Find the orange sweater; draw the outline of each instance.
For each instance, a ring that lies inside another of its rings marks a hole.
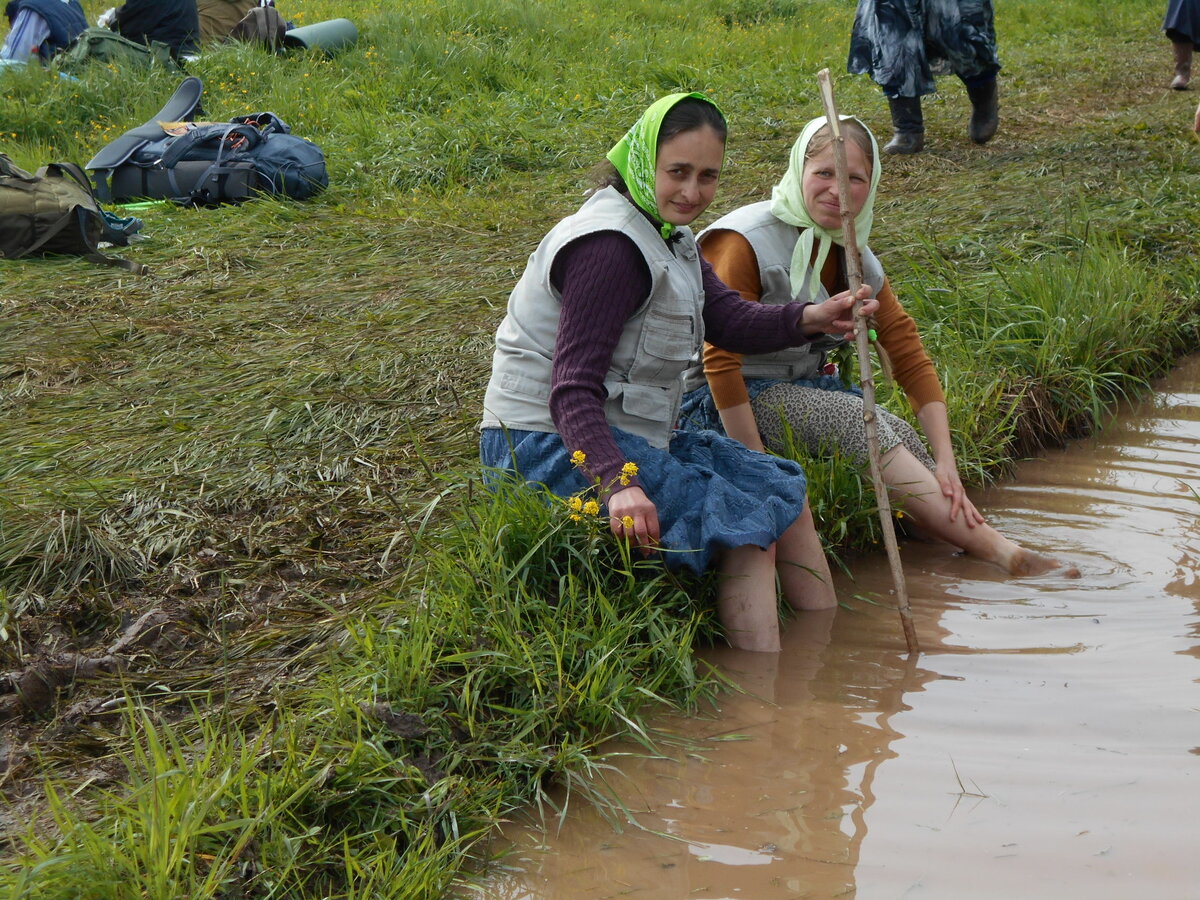
[[[906,394],[915,412],[929,402],[946,400],[934,367],[923,346],[914,321],[903,308],[885,279],[878,296],[879,309],[876,315],[878,340],[890,358],[894,377]],[[759,302],[762,289],[757,258],[749,242],[738,232],[721,230],[707,234],[702,243],[703,254],[723,282],[736,290],[748,301]],[[750,402],[741,372],[742,356],[707,344],[704,350],[704,368],[718,410]],[[821,275],[822,282],[831,295],[847,289],[843,263],[844,255],[842,248],[835,245],[826,260]]]

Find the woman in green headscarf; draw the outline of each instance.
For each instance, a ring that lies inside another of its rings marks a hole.
[[[992,528],[967,497],[957,470],[942,387],[913,322],[894,296],[877,258],[868,247],[876,192],[881,176],[878,145],[867,127],[855,117],[843,117],[851,209],[862,260],[863,279],[878,300],[877,341],[890,361],[894,377],[906,393],[933,453],[927,450],[912,425],[883,408],[877,418],[886,481],[904,510],[932,535],[1018,575],[1040,574],[1063,565],[1054,559],[1025,550]],[[775,306],[800,300],[821,303],[844,288],[845,268],[838,187],[834,169],[832,139],[825,116],[808,122],[792,149],[787,171],[768,200],[742,207],[721,218],[701,234],[700,243],[717,276],[755,305]],[[703,365],[689,371],[684,423],[690,427],[719,430],[753,449],[786,452],[790,437],[816,456],[836,451],[862,466],[868,458],[860,392],[844,387],[827,355],[843,340],[839,335],[780,352],[743,355],[710,344],[705,348]]]
[[[700,256],[690,226],[714,197],[724,157],[726,126],[722,112],[704,95],[679,93],[656,101],[607,155],[612,168],[579,211],[557,224],[539,244],[509,299],[507,313],[497,332],[492,374],[485,397],[480,447],[482,463],[547,487],[583,510],[602,509],[614,534],[647,553],[661,553],[667,565],[701,571],[712,562],[722,571],[717,610],[729,642],[745,650],[779,650],[776,571],[788,602],[796,609],[829,608],[837,602],[805,498],[805,477],[797,464],[756,452],[719,435],[675,432],[685,370],[705,339],[741,352],[773,352],[828,335],[853,334],[848,290],[821,305],[794,303],[771,306],[747,304],[718,280]]]

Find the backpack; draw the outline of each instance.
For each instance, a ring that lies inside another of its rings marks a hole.
[[[274,4],[253,7],[234,27],[230,33],[230,38],[237,41],[262,44],[270,49],[276,49],[282,44],[287,28],[287,24],[274,6]]]
[[[200,101],[201,81],[193,76],[185,79],[158,117],[127,133],[99,152],[87,165],[95,177],[99,197],[121,201],[136,198],[170,199],[183,205],[209,205],[247,200],[263,192],[304,200],[328,186],[324,154],[314,143],[293,135],[280,117],[268,112],[236,117],[225,123],[198,123],[186,121]]]
[[[172,56],[170,46],[155,40],[148,45],[135,42],[107,28],[94,26],[82,31],[69,46],[55,58],[55,63],[61,71],[77,71],[90,62],[110,63],[119,67],[149,68],[157,63],[170,71],[179,72],[179,66]]]
[[[70,163],[52,163],[31,174],[17,166],[6,154],[0,153],[0,257],[11,259],[49,253],[79,255],[93,262],[116,266],[138,274],[147,274],[146,267],[130,261],[104,255],[98,251],[98,242],[109,237],[104,213],[100,208],[86,175],[77,165]]]

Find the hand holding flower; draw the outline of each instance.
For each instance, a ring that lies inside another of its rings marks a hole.
[[[648,497],[640,486],[632,486],[615,491],[610,495],[607,502],[610,519],[610,527],[616,537],[628,539],[632,545],[642,549],[644,555],[648,555],[657,545],[660,538],[660,528],[655,505]]]

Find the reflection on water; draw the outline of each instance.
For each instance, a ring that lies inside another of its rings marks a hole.
[[[615,826],[592,810],[576,810],[559,831],[524,823],[507,834],[517,849],[475,895],[504,900],[599,900],[603,898],[934,898],[993,897],[1200,898],[1194,806],[1200,797],[1200,594],[1197,573],[1200,546],[1200,363],[1199,357],[1176,372],[1156,395],[1121,414],[1101,435],[1022,466],[1014,481],[976,498],[994,523],[1023,543],[1071,558],[1085,573],[1078,581],[1043,578],[1010,583],[979,561],[953,556],[945,546],[908,543],[902,553],[923,654],[909,660],[895,612],[855,599],[835,617],[810,613],[790,625],[779,656],[716,649],[704,652],[748,692],[726,698],[717,719],[669,719],[659,725],[703,743],[670,759],[624,761],[613,787],[639,824]],[[839,583],[840,597],[888,597],[890,578],[883,556],[855,564],[855,581]]]

